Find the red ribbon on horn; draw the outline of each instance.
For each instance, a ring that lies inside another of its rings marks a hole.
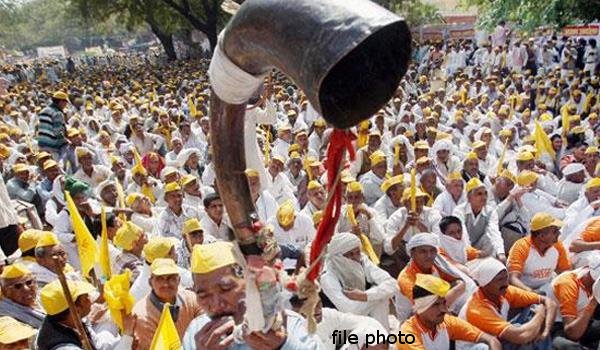
[[[331,188],[334,184],[338,173],[344,160],[344,150],[348,151],[350,160],[355,160],[355,151],[352,142],[357,138],[354,134],[348,130],[334,129],[331,135],[327,152],[327,158],[325,163],[327,171],[328,187],[328,192],[332,193],[324,212],[322,220],[319,226],[311,247],[310,258],[311,263],[318,259],[322,252],[333,236],[335,227],[339,218],[342,204],[342,186],[341,179],[335,184],[335,188]],[[308,279],[313,281],[318,277],[321,265],[319,260],[308,274]]]

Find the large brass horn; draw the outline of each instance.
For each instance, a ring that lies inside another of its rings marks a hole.
[[[287,75],[304,91],[313,107],[328,121],[338,128],[346,128],[370,117],[392,97],[409,63],[411,38],[408,26],[401,18],[368,0],[246,0],[222,32],[219,41],[219,49],[234,64],[251,75],[260,76],[275,68]],[[259,253],[254,241],[253,224],[257,219],[244,173],[245,166],[243,131],[246,103],[228,103],[214,91],[211,95],[210,112],[213,155],[218,187],[240,244],[245,254]],[[216,77],[211,74],[211,82],[214,87]]]

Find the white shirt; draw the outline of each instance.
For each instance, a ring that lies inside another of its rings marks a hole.
[[[347,344],[341,349],[348,350],[361,350],[366,341],[366,334],[387,334],[386,329],[372,317],[361,316],[350,313],[337,311],[339,310],[324,307],[322,310],[322,321],[317,324],[316,334],[321,341],[324,350],[337,350],[332,335],[335,330],[341,331],[346,330],[351,334],[355,334],[358,338],[358,344]]]
[[[392,245],[392,240],[399,232],[404,225],[408,216],[408,209],[404,207],[400,207],[389,219],[385,227],[386,236],[384,246],[384,251],[389,255],[393,255],[396,251]],[[423,231],[414,226],[410,227],[405,234],[403,238],[404,241],[408,242],[412,236],[418,233],[425,232],[440,233],[439,224],[441,217],[440,213],[435,209],[427,207],[423,207],[423,209],[419,216],[420,221],[426,226],[427,230]]]
[[[255,204],[257,211],[258,217],[261,222],[268,222],[270,218],[275,217],[277,212],[278,207],[277,203],[271,194],[267,191],[263,191],[259,196]]]
[[[489,238],[496,254],[505,254],[504,241],[499,229],[499,221],[497,211],[487,204],[475,218],[470,203],[466,202],[455,208],[453,215],[459,218],[463,224],[463,239],[469,244],[471,244],[466,224],[465,225],[467,216],[473,217],[473,225],[477,225],[479,221],[487,217],[487,222],[485,235]]]
[[[451,216],[457,206],[466,202],[466,196],[463,192],[457,203],[451,194],[446,190],[445,190],[437,196],[432,206],[435,209],[439,211],[442,217]]]
[[[278,243],[282,245],[291,245],[301,250],[303,250],[309,242],[313,240],[316,232],[311,218],[300,212],[296,214],[293,226],[289,230],[285,231],[280,225],[276,217],[274,217],[269,220],[269,224],[273,225],[274,229],[274,236]]]
[[[218,224],[212,219],[207,215],[206,215],[200,220],[200,224],[204,232],[213,236],[218,240],[226,241],[230,241],[229,235],[231,230],[229,226],[229,221],[228,217],[226,213],[224,213],[220,224]]]
[[[267,185],[267,189],[274,198],[279,205],[288,200],[292,200],[295,204],[296,199],[294,195],[294,187],[291,183],[287,176],[283,172],[279,172],[274,179],[269,173],[267,176],[269,181]]]
[[[378,200],[377,200],[373,206],[373,208],[381,223],[384,224],[388,219],[395,211],[399,209],[399,207],[396,207],[388,195],[384,195]]]

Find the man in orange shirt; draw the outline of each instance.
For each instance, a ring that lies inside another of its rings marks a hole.
[[[552,281],[552,292],[560,307],[560,317],[552,330],[553,345],[554,349],[579,349],[582,345],[587,348],[596,349],[600,340],[600,312],[597,299],[591,295],[600,295],[600,285],[598,281],[600,277],[600,258],[596,255],[587,260],[586,266],[573,270],[563,272]]]
[[[445,297],[449,305],[452,305],[465,294],[466,287],[466,283],[446,268],[449,264],[438,255],[439,241],[437,234],[427,233],[420,233],[413,236],[407,244],[406,249],[411,258],[408,264],[401,272],[398,278],[398,283],[401,294],[413,302],[413,290],[417,274],[430,274],[439,277],[453,285]]]
[[[573,260],[576,267],[584,266],[590,256],[597,255],[600,250],[600,217],[594,217],[589,219],[582,225],[584,230],[579,233],[574,232],[575,237],[569,246],[569,250],[574,253]]]
[[[478,262],[477,266],[473,270],[473,276],[479,287],[466,303],[460,313],[460,317],[487,333],[497,337],[502,341],[504,349],[523,349],[523,345],[528,344],[533,349],[550,349],[551,343],[550,332],[554,322],[557,308],[556,303],[549,299],[532,292],[526,291],[508,284],[508,272],[505,266],[499,261],[493,258],[487,258]],[[509,321],[508,316],[510,309],[525,308],[516,318]],[[461,343],[456,349],[469,349],[467,345]]]
[[[414,342],[408,343],[411,339],[405,336],[405,343],[396,343],[397,350],[443,350],[450,349],[451,341],[459,340],[471,343],[484,343],[488,345],[490,350],[498,350],[503,349],[498,339],[483,332],[469,323],[454,316],[449,315],[445,297],[450,289],[450,284],[442,279],[428,274],[417,274],[413,290],[415,315],[401,325],[400,334],[413,336]],[[487,349],[487,346],[475,345],[471,344],[470,349]]]
[[[511,285],[515,286],[528,291],[544,292],[546,296],[551,282],[555,275],[571,268],[567,253],[562,243],[558,239],[563,222],[544,212],[541,212],[534,215],[530,224],[531,234],[516,241],[509,253],[508,261],[509,281]]]

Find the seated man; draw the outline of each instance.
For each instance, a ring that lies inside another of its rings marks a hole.
[[[402,196],[404,189],[404,176],[402,175],[397,175],[385,180],[381,186],[381,189],[384,194],[381,198],[374,203],[373,208],[377,214],[379,220],[383,223],[397,210],[402,206]]]
[[[463,238],[462,223],[456,216],[447,216],[441,219],[439,226],[441,231],[440,238],[440,243],[439,254],[445,258],[451,263],[466,274],[470,273],[469,269],[464,265],[469,261],[479,258],[483,254],[479,250],[466,243]]]
[[[355,348],[363,348],[367,341],[367,335],[383,334],[387,336],[388,332],[383,326],[372,317],[355,315],[356,314],[341,312],[335,309],[323,307],[322,303],[320,300],[315,308],[315,316],[317,325],[315,334],[319,337],[321,344],[325,350],[336,350],[341,342],[339,338],[333,338],[344,331],[350,334],[354,334],[359,338]],[[294,311],[299,313],[307,299],[302,299],[295,295],[290,299],[290,303]],[[368,348],[375,350],[388,350],[389,345],[384,341],[374,343],[370,343]]]
[[[137,318],[136,326],[134,331],[134,335],[138,340],[137,349],[149,349],[152,341],[153,336],[157,328],[164,307],[168,302],[174,323],[180,338],[182,337],[190,323],[197,317],[201,315],[202,311],[198,304],[194,293],[188,290],[180,289],[180,277],[178,267],[172,259],[164,259],[160,258],[154,260],[151,266],[151,275],[148,281],[151,287],[151,292],[136,303],[132,311]]]
[[[250,191],[252,201],[256,208],[259,220],[262,222],[268,222],[269,218],[275,217],[278,206],[277,202],[273,196],[271,195],[269,191],[263,190],[259,173],[256,169],[246,169],[245,171]]]
[[[177,255],[185,257],[183,259],[179,259],[184,261],[185,263],[182,267],[181,263],[179,266],[189,270],[189,265],[191,257],[191,253],[194,245],[199,244],[206,244],[215,242],[217,239],[211,235],[205,232],[199,221],[195,217],[187,220],[184,224],[183,231],[183,236],[184,240],[183,244],[178,245],[178,250]]]
[[[204,209],[206,214],[199,223],[206,234],[211,236],[218,240],[229,241],[233,239],[233,234],[227,214],[225,212],[223,203],[218,193],[210,193],[205,196],[203,201]]]
[[[36,330],[8,316],[2,316],[0,319],[0,350],[30,349],[33,348],[33,339],[37,332]]]
[[[572,259],[575,267],[580,267],[585,265],[590,256],[596,255],[600,249],[600,217],[593,217],[584,222],[580,227],[573,232],[571,238],[573,239],[569,246],[569,251],[573,253]]]
[[[370,161],[371,169],[360,177],[359,178],[360,184],[364,187],[365,201],[370,207],[380,198],[385,194],[381,189],[381,186],[386,179],[387,167],[387,159],[385,154],[382,150],[377,150],[370,155]]]
[[[39,213],[43,213],[45,203],[42,203],[42,200],[35,187],[35,182],[30,180],[30,171],[28,165],[21,163],[13,165],[12,169],[14,176],[6,182],[6,189],[11,199],[16,199],[31,203],[35,206]]]
[[[32,273],[23,265],[16,263],[16,264],[5,266],[0,277],[0,285],[2,289],[2,297],[0,300],[0,315],[5,316],[9,316],[36,329],[40,328],[45,315],[37,303],[37,284]]]
[[[588,219],[599,215],[598,209],[600,209],[600,178],[591,178],[585,185],[583,194],[572,204],[567,208],[564,220],[565,224],[560,237],[562,241],[566,243],[575,229]]]
[[[427,274],[417,274],[415,284],[413,288],[414,304],[414,315],[402,324],[400,329],[401,333],[414,335],[415,342],[402,344],[397,343],[396,348],[402,350],[420,349],[425,350],[438,350],[451,349],[451,341],[463,341],[471,343],[484,343],[488,345],[490,350],[499,350],[503,348],[497,338],[483,332],[469,323],[448,313],[446,297],[451,287],[449,283],[438,277]],[[475,345],[469,349],[489,349],[485,346]]]
[[[391,267],[385,269],[392,275],[397,275],[402,268],[409,259],[407,255],[408,251],[404,249],[406,243],[415,235],[419,233],[428,232],[438,233],[439,228],[439,224],[441,217],[438,211],[424,205],[427,197],[418,187],[416,190],[416,205],[414,214],[411,209],[411,188],[404,189],[402,200],[404,206],[397,210],[389,219],[385,227],[386,237],[384,243],[384,251],[390,258],[382,257],[382,266],[389,265]],[[385,260],[391,260],[388,264]]]
[[[509,273],[509,281],[511,285],[515,286],[528,291],[533,291],[547,295],[550,283],[556,274],[570,269],[571,267],[566,250],[563,245],[558,239],[560,227],[564,224],[547,213],[536,213],[533,218],[530,225],[531,229],[531,235],[516,241],[510,251],[507,264]]]
[[[334,234],[328,246],[328,253],[324,265],[324,271],[320,280],[324,305],[338,309],[339,311],[371,316],[381,323],[385,328],[389,329],[388,317],[390,300],[399,289],[394,280],[389,274],[372,263],[367,256],[361,253],[361,241],[356,235],[345,232]]]
[[[55,272],[57,268],[61,268],[64,272],[67,278],[71,280],[80,280],[81,278],[78,273],[75,272],[72,266],[67,263],[67,254],[64,248],[55,235],[51,232],[44,232],[37,243],[35,250],[36,263],[29,264],[28,268],[32,273],[35,276],[38,286],[42,287],[51,282],[57,280],[58,276]],[[58,265],[55,261],[54,257],[58,257],[57,261]]]
[[[113,268],[118,273],[122,273],[124,269],[128,269],[132,271],[132,275],[131,280],[134,281],[141,271],[143,265],[142,254],[144,246],[148,241],[147,235],[140,227],[129,221],[128,221],[118,229],[113,239],[114,245],[122,250],[114,259]]]
[[[600,313],[598,307],[597,297],[589,297],[593,294],[597,295],[598,280],[600,276],[600,259],[596,255],[587,261],[584,267],[563,272],[552,281],[552,295],[559,305],[560,309],[560,314],[552,332],[553,343],[554,349],[579,349],[583,347],[591,349],[596,349],[600,340]]]
[[[478,178],[472,178],[467,184],[465,189],[467,194],[467,202],[456,207],[453,215],[459,218],[463,224],[463,231],[469,234],[463,238],[474,247],[482,251],[484,256],[492,256],[497,257],[501,260],[505,260],[505,255],[504,242],[500,233],[499,229],[497,212],[492,207],[487,204],[487,197],[488,193],[484,184]]]
[[[182,340],[183,350],[192,350],[216,349],[225,350],[248,350],[252,349],[271,350],[298,350],[302,349],[321,350],[320,344],[312,337],[308,335],[305,321],[302,316],[290,310],[286,310],[287,322],[278,329],[268,331],[267,333],[249,332],[242,333],[242,339],[234,339],[233,331],[237,324],[241,324],[246,308],[246,303],[242,302],[245,298],[245,280],[240,266],[235,257],[233,244],[226,242],[216,242],[205,245],[196,245],[193,250],[191,262],[194,282],[194,289],[199,305],[205,312],[190,324]]]
[[[451,172],[448,176],[446,180],[445,190],[437,196],[431,208],[438,210],[443,217],[451,215],[456,207],[466,201],[466,197],[463,189],[464,185],[464,182],[459,172]]]
[[[460,313],[460,317],[485,332],[498,338],[503,344],[504,349],[516,349],[523,345],[528,344],[535,346],[531,349],[549,349],[551,341],[549,336],[555,319],[557,307],[555,302],[547,298],[532,292],[526,291],[508,284],[508,273],[506,267],[498,260],[490,257],[480,261],[478,265],[473,272],[474,278],[479,286],[475,293],[470,296]],[[525,308],[515,319],[508,321],[509,309]],[[458,349],[471,349],[469,344],[459,344]],[[535,309],[530,308],[535,305]]]
[[[399,274],[398,279],[398,283],[401,294],[412,302],[414,299],[412,294],[417,274],[431,274],[439,277],[453,285],[445,297],[449,305],[454,309],[458,309],[462,304],[466,298],[465,292],[467,287],[466,282],[462,280],[452,271],[447,268],[447,263],[442,258],[438,256],[439,242],[438,235],[430,233],[419,233],[411,238],[405,247],[410,257],[410,261]]]
[[[313,180],[308,182],[307,189],[307,193],[308,201],[304,207],[301,212],[310,217],[316,212],[324,209],[326,197],[327,195],[323,186],[317,180]]]

